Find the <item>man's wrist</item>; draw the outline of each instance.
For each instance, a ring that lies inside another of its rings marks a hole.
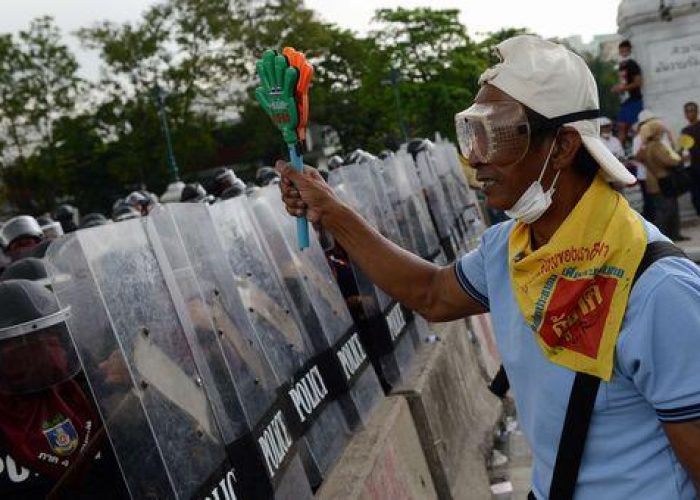
[[[325,207],[322,213],[320,222],[323,227],[332,233],[334,230],[339,228],[352,212],[352,211],[346,204],[341,201],[336,199]]]

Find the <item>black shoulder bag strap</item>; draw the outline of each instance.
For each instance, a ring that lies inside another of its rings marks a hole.
[[[552,482],[550,486],[549,500],[571,500],[573,497],[588,431],[597,394],[601,380],[597,377],[582,373],[577,373],[573,383],[554,468]],[[648,243],[643,257],[633,279],[632,287],[645,270],[654,262],[662,258],[672,256],[687,258],[687,256],[681,249],[669,242],[663,241]]]

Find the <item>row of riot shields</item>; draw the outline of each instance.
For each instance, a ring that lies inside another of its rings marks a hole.
[[[406,378],[416,347],[428,334],[427,323],[420,317],[393,300],[369,280],[362,270],[345,256],[342,249],[330,241],[326,251],[335,270],[336,278],[359,328],[363,340],[384,389],[388,392]],[[400,246],[406,246],[407,239],[402,234],[386,193],[385,184],[379,166],[365,163],[345,166],[330,173],[329,182],[338,196],[362,215],[364,219],[384,236]],[[415,232],[422,235],[421,227]]]
[[[68,324],[88,383],[131,498],[289,498],[309,498],[342,453],[353,430],[361,426],[383,394],[346,305],[316,240],[310,250],[301,254],[294,250],[293,220],[282,212],[277,191],[271,187],[252,199],[237,198],[211,206],[200,204],[171,204],[154,211],[149,217],[72,233],[54,244],[46,258],[56,283],[54,291],[60,304],[73,310]]]
[[[427,322],[389,297],[353,264],[327,233],[312,235],[310,248],[301,252],[296,249],[296,223],[284,210],[277,187],[271,186],[250,195],[213,204],[172,204],[157,208],[147,217],[74,232],[52,243],[45,258],[51,273],[58,303],[72,311],[68,325],[86,380],[102,420],[100,438],[111,445],[130,498],[295,499],[311,498],[343,451],[354,431],[361,427],[384,394],[406,377],[417,345],[429,334]],[[344,201],[357,209],[372,226],[395,243],[440,265],[448,262],[435,214],[440,214],[449,231],[464,226],[470,193],[450,163],[448,145],[440,145],[434,157],[419,160],[430,167],[434,197],[427,196],[411,156],[399,156],[371,165],[350,165],[334,171],[329,180]],[[464,231],[454,249],[467,248]],[[430,205],[441,194],[440,210]]]
[[[434,227],[442,248],[448,260],[452,260],[461,253],[476,248],[480,236],[484,229],[483,220],[475,195],[469,188],[460,165],[456,148],[449,141],[440,140],[420,150],[413,156],[401,153],[399,157],[407,169],[412,162],[417,173],[418,183],[413,182],[413,186],[423,193]],[[409,175],[413,177],[412,170]]]

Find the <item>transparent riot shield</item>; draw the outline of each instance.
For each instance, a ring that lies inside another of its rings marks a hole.
[[[395,209],[397,221],[402,232],[407,234],[412,244],[412,252],[428,260],[442,264],[447,262],[429,213],[415,169],[412,158],[407,154],[399,152],[393,157],[388,158],[384,161],[383,172],[389,194]]]
[[[418,336],[413,326],[413,314],[404,308],[371,282],[358,266],[348,259],[343,250],[337,245],[328,251],[331,261],[337,269],[335,275],[353,317],[360,328],[363,341],[369,350],[370,358],[385,391],[389,392],[391,388],[399,383],[408,371],[418,342]],[[372,179],[368,165],[348,165],[330,172],[329,182],[340,199],[360,213],[370,225],[377,229],[382,215],[377,204],[370,186]],[[340,266],[346,266],[350,272],[343,273]],[[342,280],[353,280],[349,285]]]
[[[304,374],[320,365],[320,377],[326,382],[332,377],[329,373],[327,353],[332,352],[328,339],[318,327],[318,320],[312,324],[305,318],[314,313],[307,297],[301,295],[296,283],[276,271],[278,263],[271,260],[267,240],[272,237],[278,242],[281,237],[276,226],[257,230],[247,198],[237,198],[210,206],[210,211],[218,235],[234,274],[239,292],[248,309],[249,315],[264,341],[268,358],[277,360],[275,367],[278,373],[293,388],[303,389]],[[297,407],[304,419],[315,419],[306,432],[311,458],[316,467],[315,474],[310,474],[313,484],[317,483],[335,461],[346,442],[348,434],[346,420],[352,428],[357,424],[358,416],[349,418],[345,403],[348,397],[339,394],[331,395],[332,390],[328,387],[331,400],[318,414],[314,402]],[[353,407],[352,414],[366,414]],[[287,263],[291,257],[285,256]]]
[[[478,246],[479,239],[486,226],[475,194],[468,185],[460,164],[456,147],[447,141],[440,141],[435,146],[435,152],[442,160],[437,164],[442,167],[439,174],[444,178],[443,185],[448,186],[453,200],[453,204],[458,211],[459,216],[458,220],[462,229],[462,251],[467,252],[472,250]]]
[[[221,397],[213,387],[207,387],[207,370],[202,371],[203,363],[194,357],[190,345],[192,329],[168,291],[166,272],[159,265],[139,219],[76,232],[54,242],[46,257],[56,281],[54,291],[61,305],[70,306],[72,313],[68,323],[83,369],[132,498],[188,498],[209,496],[204,486],[223,480],[227,494],[234,492],[235,478],[228,462],[222,432],[222,422],[217,421],[211,402],[221,405]]]
[[[459,237],[454,222],[453,211],[439,181],[433,147],[425,150],[418,152],[415,158],[415,163],[419,181],[423,191],[431,217],[444,250],[449,260],[454,260],[459,244]]]
[[[264,349],[241,298],[227,258],[219,242],[214,225],[206,204],[170,204],[152,212],[146,224],[149,234],[162,242],[162,251],[157,252],[158,258],[165,259],[173,271],[177,284],[177,293],[182,294],[194,328],[198,347],[215,376],[215,382],[227,399],[225,409],[228,413],[235,412],[241,415],[238,419],[243,424],[237,426],[232,434],[226,435],[226,445],[232,455],[231,460],[248,482],[269,480],[269,489],[281,490],[289,483],[303,483],[302,478],[294,475],[294,468],[287,467],[289,461],[280,463],[272,475],[265,476],[265,464],[261,462],[251,469],[252,454],[258,453],[265,460],[265,450],[252,447],[260,436],[250,435],[269,426],[274,415],[273,407],[284,410],[284,403],[277,400],[278,387],[282,384],[265,354],[276,346],[268,344],[268,349]],[[288,450],[289,460],[297,460],[293,452]],[[297,440],[290,430],[291,438]]]

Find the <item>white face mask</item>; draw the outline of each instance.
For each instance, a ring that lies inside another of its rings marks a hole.
[[[533,223],[541,217],[552,204],[552,196],[555,190],[555,186],[559,176],[560,172],[557,172],[550,188],[545,192],[541,183],[542,179],[547,167],[556,142],[556,137],[555,137],[538,179],[539,180],[533,182],[510,209],[505,211],[506,215],[513,219],[529,224]]]

